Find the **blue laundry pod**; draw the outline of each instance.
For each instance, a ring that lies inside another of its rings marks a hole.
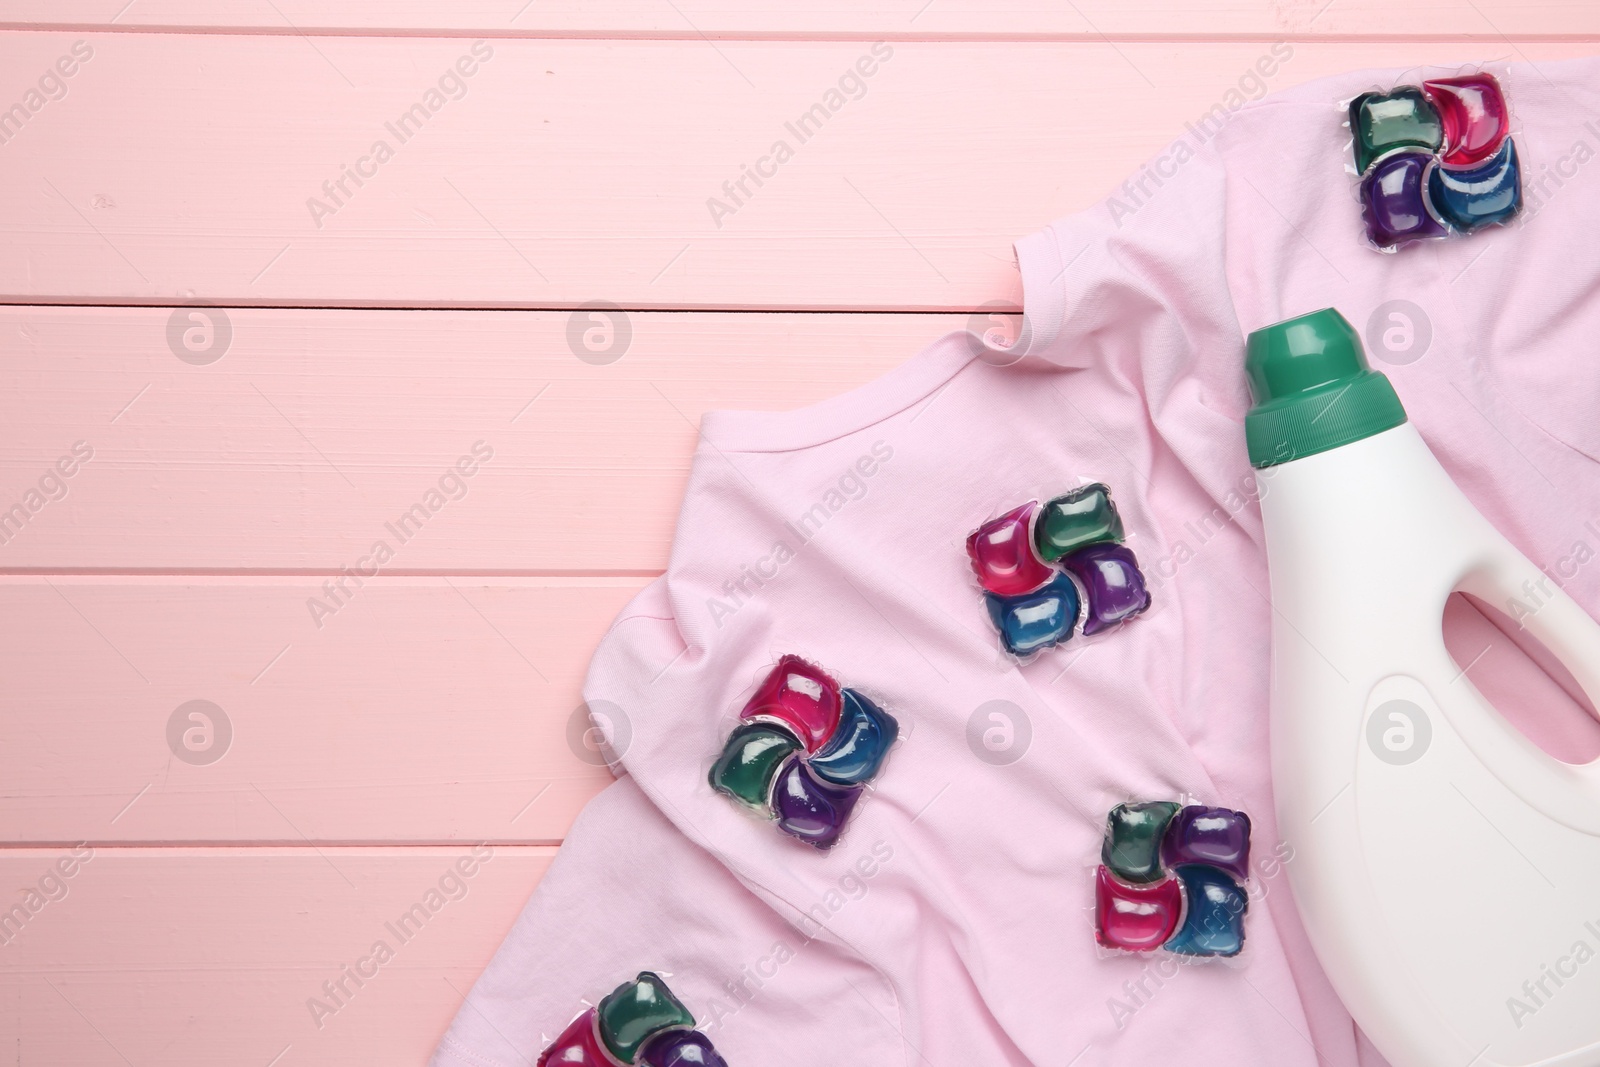
[[[1041,649],[1053,647],[1070,636],[1076,624],[1080,608],[1079,594],[1071,579],[1064,574],[1059,574],[1043,587],[1033,592],[1009,597],[986,593],[985,598],[990,617],[1007,651],[1016,656],[1025,656]]]
[[[1507,139],[1496,153],[1480,166],[1464,170],[1435,166],[1429,174],[1428,189],[1430,202],[1437,215],[1458,231],[1468,233],[1492,224],[1505,222],[1517,214],[1522,204],[1520,169],[1514,141]]]
[[[1176,874],[1183,887],[1186,900],[1185,918],[1180,928],[1162,947],[1174,953],[1205,957],[1234,957],[1242,950],[1244,939],[1244,920],[1249,898],[1230,875],[1218,868],[1199,864],[1186,864],[1176,868]]]
[[[845,687],[842,691],[842,708],[838,726],[819,752],[810,758],[809,767],[818,777],[835,784],[845,786],[864,784],[876,775],[888,751],[898,736],[898,722],[861,693]]]

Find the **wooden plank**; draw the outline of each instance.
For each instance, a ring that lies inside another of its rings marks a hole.
[[[385,1065],[423,1063],[549,863],[554,849],[491,847],[485,860],[464,843],[443,848],[371,849],[91,849],[86,861],[66,849],[7,849],[0,853],[0,876],[7,888],[6,906],[26,902],[32,889],[37,911],[0,929],[0,1031],[7,1062],[72,1064],[76,1067],[243,1064],[295,1067],[307,1064]],[[362,960],[369,977],[333,1003],[322,987]],[[415,905],[437,906],[401,940],[390,927]],[[388,961],[377,964],[373,945],[382,939],[390,949]],[[331,1014],[307,1006],[314,997],[334,1006]],[[62,879],[57,863],[65,859],[73,875]]]
[[[211,308],[208,321],[177,312],[180,328],[199,329],[214,319],[211,353],[228,344],[216,362],[198,366],[175,355],[167,332],[173,308],[0,307],[0,570],[333,573],[359,562],[380,539],[394,549],[385,574],[655,574],[664,568],[701,413],[712,408],[790,409],[834,395],[881,374],[942,333],[966,326],[969,316],[636,313],[613,319],[557,312],[429,312]],[[443,481],[448,494],[421,530],[398,523]],[[477,471],[469,480],[448,475],[463,456]],[[64,480],[51,475],[64,456],[75,473]],[[78,441],[94,455],[81,465],[70,454]],[[494,454],[480,463],[471,450],[479,441]]]
[[[0,837],[12,842],[446,842],[471,839],[520,843],[558,843],[581,805],[612,778],[575,719],[588,657],[615,615],[644,582],[640,579],[551,579],[375,578],[315,625],[307,600],[326,600],[317,578],[175,579],[59,577],[0,579],[0,677],[7,679],[0,725]]]
[[[63,99],[45,102],[0,149],[0,298],[18,302],[169,302],[181,294],[251,305],[575,307],[600,298],[635,308],[971,309],[1011,291],[1011,240],[1103,196],[1183,129],[1272,59],[1268,43],[1003,44],[827,42],[507,40],[479,46],[463,39],[86,33],[93,57],[79,65]],[[1446,41],[1399,44],[1298,44],[1261,91],[1356,67],[1460,61],[1484,49]],[[0,69],[13,72],[0,100],[20,99],[80,38],[58,32],[0,36]],[[1534,58],[1584,53],[1583,44],[1526,44],[1515,51]],[[801,138],[789,129],[815,105],[829,114]],[[768,170],[764,184],[730,192],[751,164]],[[415,105],[427,119],[390,130]],[[346,165],[367,171],[359,186],[342,173]],[[829,113],[827,93],[851,89]],[[451,82],[457,62],[476,73]],[[442,76],[459,99],[438,95]]]
[[[1045,0],[1016,0],[1000,6],[971,0],[908,0],[855,4],[840,0],[804,4],[777,0],[684,0],[670,5],[654,0],[624,0],[600,5],[574,0],[530,4],[525,0],[284,0],[138,0],[10,0],[0,25],[52,25],[78,29],[149,28],[290,33],[295,32],[630,36],[689,38],[743,36],[828,38],[841,36],[1062,38],[1278,35],[1436,35],[1443,30],[1486,37],[1600,33],[1600,11],[1585,0],[1429,0],[1401,5],[1370,0],[1280,0],[1272,3],[1237,0],[1087,0],[1065,5]]]

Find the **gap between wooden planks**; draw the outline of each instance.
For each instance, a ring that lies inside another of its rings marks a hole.
[[[21,1062],[420,1062],[549,860],[549,848],[508,848],[339,1014],[316,1029],[304,1003],[441,876],[457,847],[350,848],[356,840],[555,840],[604,772],[576,758],[565,738],[583,660],[616,609],[662,560],[699,410],[713,406],[795,406],[872,377],[948,327],[928,317],[831,330],[832,317],[736,318],[697,341],[636,315],[639,349],[609,368],[563,363],[565,316],[418,316],[230,309],[239,346],[215,365],[177,365],[164,340],[168,310],[9,308],[5,486],[20,495],[58,458],[58,432],[79,424],[115,437],[7,550],[5,655],[11,713],[2,722],[7,836],[51,840],[320,842],[297,847],[101,849],[0,954],[0,1032]],[[237,303],[567,306],[603,297],[637,307],[971,308],[1012,298],[1008,240],[1101,195],[1239,77],[1263,44],[1161,45],[904,48],[862,100],[850,103],[780,181],[715,230],[703,201],[857,58],[857,46],[707,45],[653,6],[621,5],[599,19],[572,6],[534,5],[535,32],[684,37],[673,44],[507,42],[464,101],[453,102],[359,199],[309,231],[303,199],[462,51],[463,41],[301,40],[246,3],[212,14],[140,2],[121,18],[154,27],[230,21],[274,35],[260,39],[107,34],[67,100],[54,102],[2,153],[0,285],[15,301],[170,303],[191,292]],[[1300,48],[1286,80],[1362,65],[1518,52],[1492,34],[1551,35],[1594,13],[1553,4],[1411,7],[1348,5],[1082,7],[1113,33],[1430,33],[1449,14],[1455,40]],[[415,575],[377,582],[316,630],[300,614],[319,583],[296,573],[334,567],[459,453],[461,433],[501,412],[516,386],[544,387],[491,476],[416,540]],[[939,2],[921,8],[684,8],[713,35],[880,34],[1057,34],[1089,39],[1088,21],[1024,6],[1004,13]],[[172,705],[202,694],[234,712],[237,749],[207,768],[172,761],[161,732]],[[325,6],[327,25],[487,33],[497,5]],[[32,72],[75,37],[25,34],[0,41],[7,70]],[[10,847],[0,854],[9,885],[38,885],[59,851]],[[111,19],[111,5],[51,6],[53,19]],[[554,518],[568,513],[594,521],[584,546]],[[528,575],[461,582],[463,571]],[[629,97],[624,72],[653,88]]]
[[[26,500],[79,440],[93,442],[93,457],[48,486],[63,489],[0,547],[0,669],[24,715],[0,717],[0,827],[18,841],[343,841],[476,839],[557,842],[582,803],[610,777],[572,738],[587,657],[623,604],[666,564],[675,511],[703,411],[715,407],[793,408],[871,380],[944,331],[1004,324],[984,316],[639,313],[627,315],[625,349],[612,322],[597,359],[567,313],[226,309],[232,342],[218,360],[197,366],[170,348],[167,308],[11,308],[0,310],[1,415],[8,442],[0,468],[0,504]],[[232,720],[233,748],[217,763],[193,767],[173,758],[164,730],[175,708],[197,698],[214,702]],[[394,527],[481,438],[495,453],[403,544]],[[358,564],[377,539],[395,548],[379,578],[326,591],[342,569]]]
[[[35,891],[42,902],[32,917],[0,928],[0,1050],[7,1062],[119,1067],[135,1064],[421,1064],[431,1050],[554,854],[554,849],[496,846],[486,851],[466,842],[441,848],[313,849],[120,848],[0,850],[0,879],[10,888]],[[347,980],[338,1003],[323,988],[371,952],[381,939],[391,954],[360,987]],[[336,1005],[332,1015],[307,1007],[312,998]]]
[[[323,595],[315,579],[118,579],[40,577],[0,580],[0,667],[12,712],[0,718],[0,836],[18,842],[194,841],[304,843],[448,841],[559,842],[582,804],[612,778],[590,742],[579,689],[590,652],[641,579],[374,579],[319,630],[308,619],[306,602]],[[204,720],[182,710],[197,701]],[[181,733],[200,728],[188,748]]]
[[[194,296],[232,305],[575,307],[603,299],[625,307],[930,311],[977,308],[1006,296],[1014,282],[1010,241],[1097,201],[1221,102],[1364,66],[1584,54],[1592,45],[1477,42],[1294,44],[1219,42],[1201,44],[746,42],[499,40],[376,37],[305,39],[293,36],[10,32],[0,37],[0,68],[14,73],[0,100],[19,98],[81,40],[94,52],[74,73],[67,96],[43,105],[0,150],[0,299],[16,303],[168,303]],[[1339,120],[1333,103],[1306,107],[1306,122]],[[758,186],[746,174],[752,166],[769,172]]]
[[[395,552],[383,574],[649,576],[663,571],[701,414],[715,408],[787,409],[822,400],[877,377],[947,331],[1005,324],[1005,316],[362,311],[134,308],[0,307],[0,573],[339,574],[384,540]],[[48,497],[23,525],[6,517],[65,457],[74,474],[48,482]],[[207,329],[208,350],[190,352],[181,335]],[[71,457],[79,441],[93,453],[86,463]],[[440,503],[424,521],[413,508]],[[451,476],[465,457],[471,477]]]
[[[1184,36],[1201,39],[1283,35],[1374,38],[1449,33],[1486,39],[1571,36],[1600,33],[1600,13],[1593,5],[1566,0],[1444,0],[1399,4],[1370,0],[1284,0],[1243,4],[1226,0],[1090,0],[1064,5],[1046,0],[1018,0],[1002,5],[966,0],[795,3],[791,0],[686,0],[668,5],[651,0],[621,0],[600,6],[578,0],[381,0],[229,0],[222,2],[178,0],[13,0],[0,18],[0,26],[42,24],[83,29],[162,29],[189,32],[330,33],[625,36],[686,39],[745,37],[810,40],[873,36],[912,38],[1116,39]]]

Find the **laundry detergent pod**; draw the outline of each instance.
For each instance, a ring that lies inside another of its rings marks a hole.
[[[771,818],[770,800],[773,782],[782,763],[799,748],[799,743],[788,731],[764,722],[742,724],[730,737],[721,755],[714,764],[709,776],[712,787],[754,814]]]
[[[861,787],[836,786],[820,779],[808,770],[804,762],[798,759],[792,759],[780,770],[774,791],[773,804],[781,830],[820,849],[829,849],[835,844],[861,793]]]
[[[597,1008],[599,1035],[609,1053],[623,1064],[632,1065],[637,1062],[640,1049],[651,1038],[667,1030],[691,1028],[696,1023],[691,1013],[672,993],[662,978],[653,972],[643,971],[634,980],[622,984],[601,1000]]]
[[[709,1038],[703,1033],[693,1030],[666,1031],[649,1040],[641,1049],[641,1063],[647,1067],[727,1067],[726,1061],[718,1054]]]
[[[1440,115],[1442,128],[1441,162],[1448,167],[1471,167],[1496,154],[1509,137],[1510,113],[1503,91],[1493,75],[1483,72],[1458,77],[1424,81],[1422,90]]]
[[[1144,578],[1133,553],[1123,545],[1098,543],[1064,557],[1063,565],[1078,581],[1084,591],[1086,606],[1083,634],[1090,637],[1146,611],[1152,602]]]
[[[1161,948],[1177,930],[1183,913],[1183,888],[1175,877],[1164,875],[1159,881],[1141,884],[1123,883],[1103,865],[1096,872],[1096,906],[1097,940],[1104,948],[1135,952],[1148,952]]]
[[[1390,92],[1368,92],[1357,97],[1350,103],[1349,114],[1357,169],[1364,172],[1379,158],[1398,149],[1419,148],[1430,154],[1443,143],[1443,128],[1440,115],[1421,88],[1403,85]]]
[[[859,692],[848,688],[842,690],[843,708],[839,725],[833,736],[809,761],[810,768],[820,778],[834,785],[851,786],[864,784],[874,778],[900,732],[897,720]]]
[[[1357,95],[1346,107],[1361,214],[1369,244],[1388,253],[1419,240],[1468,236],[1490,226],[1506,223],[1523,209],[1522,178],[1508,98],[1499,80],[1487,71],[1478,70]]]
[[[1517,214],[1522,205],[1521,175],[1514,141],[1505,140],[1500,150],[1481,165],[1470,169],[1458,170],[1436,167],[1430,172],[1428,187],[1431,204],[1438,216],[1460,233],[1471,233],[1488,226],[1505,222]]]
[[[983,524],[968,537],[967,549],[973,569],[985,591],[1005,596],[1015,596],[1038,588],[1050,580],[1054,571],[1035,553],[1032,534],[1032,520],[1038,509],[1038,501],[1030,501]]]
[[[763,679],[708,770],[708,784],[744,812],[775,823],[777,829],[822,850],[833,847],[867,787],[877,778],[900,735],[900,720],[860,690],[842,687],[828,672],[798,656],[785,654]]]
[[[1109,813],[1100,860],[1113,873],[1126,882],[1141,883],[1156,881],[1166,876],[1162,866],[1162,845],[1170,824],[1181,807],[1175,802],[1156,801],[1120,804]]]
[[[787,729],[809,750],[814,750],[833,733],[837,726],[841,708],[841,696],[837,682],[820,668],[797,656],[785,655],[771,670],[741,713],[742,720],[773,722]]]
[[[541,1054],[537,1062],[537,1067],[614,1067],[614,1062],[604,1050],[598,1034],[595,1008],[590,1008],[574,1020]]]
[[[1243,951],[1248,895],[1251,820],[1247,814],[1229,808],[1171,801],[1131,801],[1114,806],[1108,816],[1095,878],[1095,935],[1102,952],[1150,952],[1158,949],[1194,960],[1236,957]]]
[[[537,1058],[536,1067],[658,1067],[729,1067],[706,1035],[694,1029],[696,1019],[668,987],[660,973],[642,970],[633,980],[623,983],[577,1017]]]
[[[989,615],[1008,653],[1021,657],[1054,646],[1070,637],[1079,618],[1080,600],[1077,588],[1067,574],[1058,575],[1037,591],[1012,597],[1003,597],[990,593],[984,594]]]
[[[1152,603],[1134,553],[1125,544],[1125,525],[1106,482],[1093,482],[1048,496],[1043,506],[1034,498],[982,524],[967,537],[966,547],[973,571],[978,577],[986,612],[1006,654],[1023,661],[1070,640],[1082,623],[1082,635],[1088,638],[1146,610]]]
[[[1121,519],[1108,487],[1103,483],[1092,483],[1050,500],[1043,505],[1034,528],[1034,541],[1039,557],[1048,562],[1054,562],[1073,550],[1095,543],[1124,541],[1124,531]]]
[[[1374,166],[1362,181],[1361,193],[1368,238],[1379,247],[1394,247],[1413,240],[1444,236],[1448,231],[1444,223],[1430,210],[1425,193],[1429,172],[1435,168],[1435,159],[1430,153],[1402,152],[1387,157]]]
[[[1170,869],[1192,864],[1204,864],[1221,869],[1242,882],[1248,878],[1251,841],[1251,821],[1245,813],[1224,808],[1189,805],[1176,812],[1165,831],[1161,844],[1161,863]]]
[[[1176,867],[1176,879],[1182,885],[1185,901],[1185,918],[1180,928],[1163,947],[1169,952],[1198,957],[1233,957],[1239,954],[1244,944],[1244,922],[1249,900],[1242,888],[1227,873],[1212,867],[1196,864]]]

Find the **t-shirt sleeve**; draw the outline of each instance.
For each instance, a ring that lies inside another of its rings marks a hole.
[[[1209,406],[1240,419],[1248,401],[1239,364],[1242,336],[1229,287],[1227,264],[1230,209],[1227,162],[1214,140],[1196,146],[1194,134],[1185,134],[1095,205],[1015,242],[1024,291],[1024,319],[1013,351],[1022,359],[1069,367],[1099,367],[1125,376],[1147,393],[1155,410],[1177,389],[1197,379]]]

